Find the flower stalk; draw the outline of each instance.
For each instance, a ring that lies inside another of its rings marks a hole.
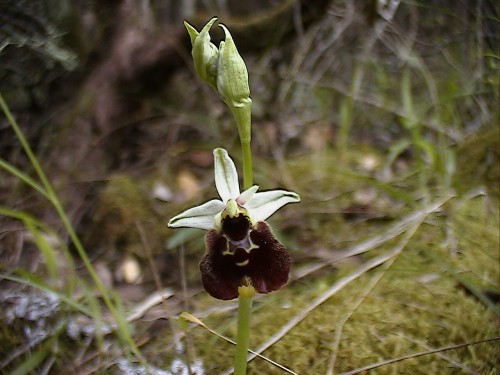
[[[244,189],[250,188],[253,184],[253,176],[252,155],[251,146],[250,142],[241,142],[242,153],[243,161],[243,183]]]
[[[246,375],[247,361],[249,342],[250,334],[250,325],[252,309],[253,297],[255,290],[250,286],[243,286],[239,288],[239,304],[238,311],[237,334],[237,342],[234,366],[234,375]]]

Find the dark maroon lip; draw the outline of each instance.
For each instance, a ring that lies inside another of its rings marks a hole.
[[[258,293],[265,294],[280,289],[288,280],[290,269],[291,259],[287,250],[275,237],[267,223],[259,221],[253,228],[244,214],[230,220],[229,233],[224,232],[225,225],[220,234],[215,230],[210,230],[206,236],[206,253],[200,263],[200,268],[203,286],[207,292],[215,298],[223,300],[230,300],[238,297],[238,288],[249,281]],[[238,217],[243,217],[246,223],[242,220]]]

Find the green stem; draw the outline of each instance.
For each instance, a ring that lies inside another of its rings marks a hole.
[[[243,159],[243,181],[244,189],[250,188],[253,184],[253,175],[252,158],[252,154],[250,142],[241,142],[242,153]]]
[[[250,321],[252,309],[252,298],[255,293],[253,286],[243,286],[239,288],[239,300],[236,348],[234,370],[234,375],[245,375],[247,368],[247,357],[249,344],[250,330]],[[253,185],[253,170],[252,161],[251,138],[251,127],[250,108],[243,112],[243,116],[238,117],[235,112],[236,120],[238,124],[241,146],[243,162],[243,186],[245,190],[249,188]]]
[[[228,104],[236,122],[241,145],[243,161],[243,184],[244,189],[250,188],[253,184],[253,171],[252,162],[251,139],[251,100],[249,99],[244,105],[238,106]]]
[[[240,294],[239,299],[238,317],[237,336],[237,340],[234,370],[234,375],[245,375],[247,367],[247,358],[250,333],[250,321],[252,309],[252,297],[248,297]]]
[[[239,294],[238,323],[234,371],[234,375],[245,375],[247,367],[247,359],[250,331],[250,320],[252,308],[252,298],[256,290],[252,287],[250,282],[246,282],[238,289]],[[251,114],[252,102],[250,96],[237,102],[236,104],[225,100],[229,107],[235,119],[237,126],[241,145],[243,164],[243,187],[245,190],[249,188],[253,185],[253,172],[251,142]]]

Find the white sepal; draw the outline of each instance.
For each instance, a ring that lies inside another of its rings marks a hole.
[[[176,216],[169,221],[168,226],[173,228],[182,227],[186,227],[197,228],[207,230],[212,229],[214,225],[214,216],[220,212],[225,208],[225,204],[219,200],[212,200],[200,205],[189,209]]]
[[[226,203],[230,199],[234,199],[240,195],[238,176],[236,168],[232,160],[225,149],[218,148],[213,151],[214,157],[214,164],[215,182],[218,193],[224,203]]]

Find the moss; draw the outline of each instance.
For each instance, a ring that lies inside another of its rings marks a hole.
[[[438,215],[433,215],[419,229],[408,245],[343,327],[334,367],[336,372],[346,371],[379,361],[426,350],[426,346],[435,348],[497,336],[497,321],[493,311],[476,298],[464,292],[456,275],[464,276],[481,290],[487,288],[498,292],[498,269],[499,221],[497,209],[493,214],[485,208],[497,206],[482,196],[467,200],[457,199]],[[284,167],[292,176],[307,175],[309,180],[298,179],[298,187],[286,185],[302,194],[304,207],[285,207],[286,213],[271,220],[279,233],[287,237],[290,250],[298,264],[319,256],[307,250],[324,248],[328,257],[338,248],[345,248],[382,232],[410,209],[401,207],[405,198],[390,194],[369,175],[376,173],[359,170],[356,156],[347,154],[345,161],[349,168],[360,173],[348,173],[332,164],[336,157],[335,153],[325,150],[320,153],[297,158]],[[369,281],[381,269],[376,269],[355,280],[313,311],[263,354],[299,373],[325,373],[330,364],[340,323],[366,291]],[[260,298],[255,302],[250,346],[255,349],[343,276],[349,275],[359,263],[391,250],[399,239],[394,239],[337,270],[330,268],[290,284],[280,291]],[[104,232],[115,244],[117,238],[125,239],[131,249],[139,243],[134,225],[135,220],[165,222],[156,216],[146,195],[147,184],[125,176],[111,180],[101,196],[100,216],[110,227]],[[232,366],[234,347],[199,327],[191,330],[195,358],[202,359],[206,373],[219,373]],[[385,366],[371,372],[375,374],[400,373],[423,374],[433,373],[452,374],[459,372],[456,366],[438,355],[428,355]],[[497,343],[487,343],[441,353],[481,373],[494,373],[498,354]],[[152,362],[163,368],[169,368],[180,355],[174,347],[167,348],[172,337],[166,335],[143,348]],[[202,319],[207,325],[230,337],[236,337],[236,310],[223,310]],[[192,299],[190,311],[209,311],[212,307],[224,309],[233,302],[216,301],[203,294]],[[376,193],[363,211],[349,215],[355,193],[364,189],[375,189]],[[249,374],[282,372],[258,357],[249,365]],[[199,278],[197,264],[201,254],[194,254],[186,269],[190,286],[194,285]],[[264,169],[259,179],[275,186],[274,173]],[[310,171],[311,159],[320,158],[317,171]],[[457,244],[458,253],[454,256],[447,245],[450,241]],[[301,231],[292,231],[294,227],[307,228]]]
[[[448,271],[450,267],[468,270],[498,284],[498,219],[466,229],[471,215],[482,216],[480,197],[467,202],[450,217],[456,227],[462,255],[452,258],[449,249],[443,246],[446,235],[443,229],[447,217],[433,218],[433,225],[423,224],[414,237],[344,326],[335,362],[335,372],[346,371],[379,361],[426,350],[424,344],[434,348],[493,337],[498,333],[496,318],[492,311],[457,287],[457,279]],[[339,324],[365,291],[370,280],[381,269],[376,269],[355,280],[326,302],[315,309],[277,343],[267,350],[263,354],[299,373],[326,373],[331,359],[335,337]],[[252,325],[251,348],[259,346],[341,277],[353,271],[346,268],[334,273],[325,274],[292,283],[280,291],[263,297],[256,302]],[[208,373],[218,373],[232,365],[233,348],[202,329],[196,328],[193,332],[197,354],[203,358]],[[455,365],[437,355],[428,355],[381,367],[370,374],[426,374],[430,373],[451,374],[460,372]],[[498,343],[492,342],[446,352],[442,354],[481,373],[494,373],[498,354]],[[226,314],[208,317],[205,323],[231,337],[235,336],[235,316]],[[249,366],[249,374],[277,374],[282,372],[257,357]],[[366,255],[370,257],[389,251],[396,242],[392,241]],[[482,244],[482,255],[478,257],[477,248],[478,237]]]
[[[487,189],[495,194],[498,199],[500,192],[499,188],[500,172],[500,127],[496,124],[488,127],[482,128],[459,145],[457,149],[458,164],[457,188],[463,191],[479,184],[484,184]]]
[[[85,242],[89,248],[98,247],[111,256],[117,256],[122,260],[126,253],[132,254],[141,259],[146,259],[146,252],[140,236],[139,225],[144,232],[153,255],[163,253],[167,228],[165,224],[165,219],[154,205],[155,203],[150,194],[151,189],[149,176],[138,180],[131,175],[121,174],[112,176],[100,193],[97,200],[97,206],[93,215],[91,227],[85,235]]]

